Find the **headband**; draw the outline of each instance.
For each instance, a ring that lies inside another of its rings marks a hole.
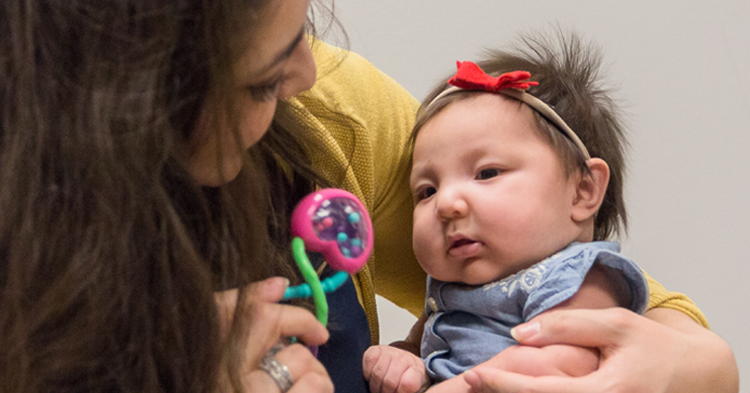
[[[541,100],[532,95],[525,92],[529,87],[539,85],[534,81],[525,81],[532,75],[525,71],[516,71],[505,73],[497,77],[492,77],[488,75],[475,63],[469,61],[459,62],[457,64],[458,72],[447,82],[452,86],[438,94],[427,106],[427,108],[440,99],[455,92],[463,90],[473,90],[497,93],[514,98],[526,104],[550,122],[576,145],[588,160],[590,156],[585,146],[577,135],[553,109]]]

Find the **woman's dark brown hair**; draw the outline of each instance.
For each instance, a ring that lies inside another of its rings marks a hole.
[[[623,194],[625,167],[625,152],[627,145],[620,111],[611,96],[611,92],[603,88],[601,80],[601,53],[595,45],[583,42],[576,33],[568,33],[558,30],[556,36],[537,34],[523,36],[511,50],[492,50],[485,59],[477,63],[488,74],[495,75],[518,70],[531,72],[531,80],[538,81],[540,85],[529,87],[528,92],[550,105],[581,139],[592,157],[598,157],[606,161],[610,168],[610,179],[604,199],[595,219],[594,240],[604,240],[627,230],[627,216]],[[532,111],[537,121],[539,135],[555,149],[569,175],[576,169],[585,175],[589,173],[585,158],[578,148],[552,124],[536,112]],[[433,117],[452,102],[477,94],[469,91],[453,93],[432,103],[433,99],[449,86],[446,79],[431,92],[423,103],[412,137]]]
[[[190,136],[209,88],[227,83],[231,36],[241,28],[250,28],[268,0],[118,0],[6,0],[0,6],[0,392],[85,391],[216,391],[218,375],[226,373],[238,390],[236,365],[240,363],[244,329],[235,325],[229,339],[221,340],[213,292],[289,271],[285,253],[280,248],[286,237],[283,224],[291,205],[318,180],[305,163],[301,148],[287,130],[272,130],[275,139],[285,139],[287,151],[275,152],[272,141],[252,150],[238,178],[219,189],[204,189],[194,183],[184,168],[181,148]],[[291,181],[280,182],[273,154],[287,158],[296,174]]]

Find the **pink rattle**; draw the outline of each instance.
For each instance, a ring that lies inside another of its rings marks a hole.
[[[340,189],[329,188],[317,191],[303,198],[294,210],[291,221],[293,255],[306,283],[287,289],[283,299],[304,298],[312,296],[315,304],[317,318],[325,327],[328,317],[328,307],[325,294],[332,292],[339,288],[351,274],[355,273],[363,267],[372,251],[373,243],[372,223],[367,211],[357,197],[350,193]],[[305,252],[306,246],[309,250],[320,252],[333,269],[338,270],[334,275],[321,281],[311,264]]]

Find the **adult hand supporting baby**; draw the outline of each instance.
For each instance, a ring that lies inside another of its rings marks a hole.
[[[561,377],[532,377],[501,371],[494,368],[492,359],[466,372],[463,376],[475,392],[548,392],[552,393],[623,392],[681,393],[698,392],[734,393],[739,391],[739,379],[737,365],[731,348],[720,337],[699,325],[681,312],[668,309],[654,309],[647,312],[644,317],[625,310],[615,308],[604,310],[564,310],[545,313],[516,328],[514,336],[521,344],[535,346],[562,344],[596,347],[601,351],[600,365],[598,370],[584,377],[577,378]]]
[[[275,277],[250,285],[247,289],[247,298],[241,311],[236,312],[239,291],[235,289],[216,293],[216,301],[224,336],[228,333],[233,318],[238,316],[250,318],[249,329],[246,340],[242,370],[240,377],[244,390],[248,392],[269,392],[280,391],[275,381],[264,371],[258,367],[261,360],[274,345],[289,337],[297,337],[300,341],[310,345],[323,345],[327,340],[329,335],[325,327],[317,321],[312,313],[302,308],[276,303],[282,298],[288,282],[285,278]],[[293,383],[288,393],[314,392],[321,393],[333,392],[333,385],[323,365],[301,343],[285,346],[273,355],[278,362],[287,367]],[[231,391],[228,381],[224,381],[225,390]]]

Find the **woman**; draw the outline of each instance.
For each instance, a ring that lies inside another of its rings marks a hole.
[[[266,186],[270,183],[261,169],[263,151],[251,159],[260,164],[251,169],[245,150],[259,140],[269,127],[277,102],[311,87],[315,79],[315,69],[306,36],[308,0],[238,1],[15,1],[3,2],[0,12],[0,52],[2,119],[0,165],[2,219],[0,223],[0,348],[0,385],[3,391],[273,391],[277,385],[257,364],[280,337],[296,336],[310,345],[324,344],[328,333],[305,309],[277,305],[286,281],[277,279],[216,296],[214,292],[274,275],[294,276],[268,234]],[[334,389],[323,366],[299,343],[280,350],[266,364],[286,364],[296,392],[330,392]]]
[[[313,46],[321,74],[313,90],[290,99],[315,83],[315,65],[305,35],[308,0],[200,0],[44,1],[3,1],[0,12],[0,258],[0,385],[6,391],[332,391],[332,377],[339,392],[367,388],[357,370],[364,348],[377,338],[373,288],[412,310],[420,309],[423,282],[410,250],[411,202],[404,170],[411,154],[404,146],[418,104],[397,84],[354,55],[348,55],[319,43]],[[300,281],[290,263],[288,216],[296,201],[316,187],[330,185],[349,189],[361,198],[372,214],[376,229],[375,260],[331,298],[330,339],[320,352],[320,363],[301,345],[276,346],[281,338],[295,336],[308,345],[324,344],[329,334],[302,308],[276,304],[288,282],[273,275]],[[628,363],[654,353],[627,340],[660,329],[672,348],[692,338],[660,325],[636,321],[607,329],[609,318],[598,314],[590,318],[600,322],[596,344],[631,349],[614,354]],[[669,369],[654,374],[661,382],[709,380],[716,374]],[[531,345],[567,338],[549,334],[544,320],[542,332]],[[610,374],[622,379],[632,375],[624,367],[613,367]],[[708,348],[704,358],[733,366]],[[654,384],[651,391],[666,391],[664,383]]]

